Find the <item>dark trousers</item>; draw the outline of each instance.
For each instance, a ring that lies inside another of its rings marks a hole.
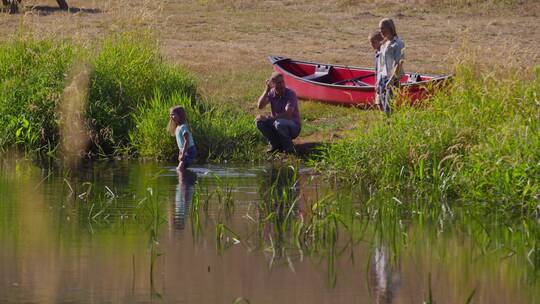
[[[285,119],[267,119],[263,120],[260,120],[256,122],[257,127],[262,134],[266,137],[270,145],[274,148],[279,149],[283,151],[291,151],[293,148],[292,139],[296,138],[300,132],[300,127],[291,120]]]

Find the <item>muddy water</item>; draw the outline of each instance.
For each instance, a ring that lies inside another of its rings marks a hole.
[[[0,303],[140,303],[153,302],[176,303],[332,303],[419,303],[433,301],[437,303],[465,303],[471,295],[474,303],[537,303],[540,289],[533,261],[504,249],[508,244],[492,247],[484,245],[490,241],[459,229],[439,229],[438,223],[427,225],[393,216],[390,224],[386,218],[365,224],[359,223],[355,240],[342,230],[334,247],[314,243],[294,248],[291,242],[280,242],[276,234],[261,226],[258,205],[270,195],[268,191],[281,175],[281,166],[197,166],[188,175],[178,176],[171,165],[131,162],[97,162],[72,170],[23,161],[4,161],[0,177]],[[337,191],[305,169],[292,169],[293,173],[284,178],[288,199],[296,202],[291,216],[308,218],[313,203]],[[357,195],[353,204],[361,204],[365,196]],[[402,226],[397,233],[387,232],[395,225]],[[198,212],[191,211],[196,204]]]

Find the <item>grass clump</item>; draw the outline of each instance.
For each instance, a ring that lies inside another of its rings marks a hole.
[[[412,188],[420,192],[424,185],[431,192],[434,186],[442,195],[451,198],[459,198],[462,202],[508,215],[535,216],[538,211],[540,192],[540,105],[540,69],[536,68],[525,76],[515,71],[502,72],[498,75],[476,72],[464,65],[458,67],[450,95],[440,94],[434,97],[430,106],[422,110],[403,107],[386,120],[382,120],[369,130],[327,148],[313,163],[321,170],[332,172],[344,180],[352,182],[365,182],[375,185],[380,189],[395,189]]]
[[[147,98],[151,98],[156,90],[165,97],[170,96],[175,93],[181,93],[194,98],[196,91],[196,86],[193,78],[187,71],[166,65],[163,61],[152,39],[125,34],[105,40],[98,54],[93,62],[94,69],[91,79],[91,84],[86,111],[92,133],[91,137],[95,147],[107,154],[111,154],[118,150],[122,150],[129,145],[128,134],[134,126],[133,116]]]
[[[46,151],[55,148],[58,138],[57,116],[55,110],[60,99],[64,84],[64,76],[72,62],[77,50],[73,45],[65,41],[56,41],[48,40],[37,42],[32,39],[19,37],[9,43],[0,44],[0,127],[2,131],[0,135],[0,148],[5,149],[9,147],[17,146],[28,151]]]
[[[255,160],[260,159],[262,144],[262,138],[254,125],[253,118],[247,114],[223,107],[217,107],[207,102],[201,101],[197,103],[191,97],[180,94],[174,94],[169,97],[165,97],[157,91],[153,97],[147,100],[141,105],[133,118],[137,126],[130,134],[132,144],[141,156],[165,159],[177,157],[178,151],[175,138],[170,136],[166,129],[169,118],[168,114],[171,107],[180,105],[185,108],[190,128],[197,147],[199,160],[210,160],[214,161],[248,159]]]

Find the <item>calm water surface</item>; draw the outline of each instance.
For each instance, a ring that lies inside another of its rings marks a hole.
[[[422,224],[396,214],[389,223],[388,219],[356,224],[361,236],[353,238],[341,230],[334,247],[314,244],[299,249],[281,240],[272,230],[261,225],[259,204],[270,196],[269,188],[283,188],[288,197],[282,199],[296,202],[283,212],[296,219],[307,217],[314,203],[338,192],[306,169],[294,169],[273,165],[251,167],[231,166],[197,166],[188,174],[178,177],[172,164],[129,162],[96,162],[72,171],[20,160],[2,162],[0,180],[0,303],[145,303],[149,302],[180,303],[231,303],[242,298],[252,303],[419,303],[428,302],[430,293],[435,303],[466,303],[468,296],[473,296],[473,303],[539,303],[539,283],[533,262],[504,248],[506,244],[492,247],[489,240],[476,238],[462,229],[439,229],[437,224]],[[361,205],[366,196],[357,194],[351,203]],[[198,205],[198,213],[190,211],[194,204]]]

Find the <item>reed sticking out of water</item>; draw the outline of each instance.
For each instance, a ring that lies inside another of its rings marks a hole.
[[[444,197],[426,196],[427,191],[395,194],[378,191],[373,188],[358,192],[338,191],[333,194],[321,194],[309,202],[302,195],[305,180],[298,176],[297,163],[292,166],[270,168],[259,176],[260,200],[245,214],[247,230],[236,229],[234,216],[228,216],[225,210],[229,208],[237,213],[242,208],[234,208],[235,201],[233,186],[224,178],[218,181],[215,190],[200,182],[194,194],[190,212],[194,238],[204,237],[205,231],[215,243],[218,255],[235,243],[249,250],[261,250],[268,258],[270,266],[284,264],[294,271],[297,262],[307,258],[321,263],[327,271],[327,283],[330,288],[338,283],[339,275],[338,260],[353,259],[355,251],[369,243],[374,256],[378,255],[386,258],[385,264],[390,268],[399,266],[402,254],[414,249],[424,253],[436,248],[434,254],[446,251],[448,237],[458,242],[475,256],[498,265],[503,257],[507,266],[513,267],[514,260],[525,266],[518,273],[520,280],[537,280],[540,263],[538,244],[540,229],[536,219],[514,220],[499,214],[485,216],[482,210],[456,204]],[[106,186],[97,184],[73,182],[69,176],[59,176],[59,183],[64,186],[65,201],[61,205],[73,206],[78,222],[91,224],[111,230],[115,228],[125,229],[126,225],[143,228],[148,232],[150,257],[156,261],[160,254],[157,238],[167,219],[166,213],[168,198],[160,197],[161,191],[144,191],[134,198],[117,191],[112,185]],[[0,175],[0,187],[10,194],[10,181]],[[468,255],[451,261],[467,265],[471,262]],[[464,303],[472,290],[461,290]],[[366,272],[373,271],[368,264]],[[136,189],[147,189],[139,185]],[[462,275],[457,270],[456,277]],[[11,221],[6,217],[6,224]]]
[[[217,216],[215,231],[216,248],[220,254],[237,240],[242,240],[241,244],[251,250],[259,249],[268,254],[271,266],[278,262],[286,263],[294,271],[294,262],[305,257],[320,259],[326,263],[328,286],[333,287],[337,283],[336,262],[338,258],[349,253],[350,259],[354,257],[354,248],[361,242],[368,242],[377,250],[384,251],[390,267],[399,263],[401,253],[406,247],[416,243],[425,243],[426,233],[433,242],[450,231],[469,239],[479,247],[475,249],[481,255],[488,253],[494,259],[509,255],[517,255],[521,261],[529,260],[533,269],[540,269],[536,253],[538,249],[537,239],[540,233],[534,220],[515,221],[498,215],[486,217],[481,209],[471,209],[465,206],[451,204],[446,198],[435,195],[426,197],[427,191],[419,193],[402,193],[400,198],[372,189],[368,196],[360,196],[356,193],[324,195],[314,201],[306,202],[301,199],[298,176],[295,167],[270,168],[261,178],[260,199],[255,210],[250,210],[246,216],[249,229],[240,233],[229,228],[227,217],[223,218],[219,210],[223,208],[223,203],[217,203],[215,191],[211,203],[219,212],[207,216]]]

